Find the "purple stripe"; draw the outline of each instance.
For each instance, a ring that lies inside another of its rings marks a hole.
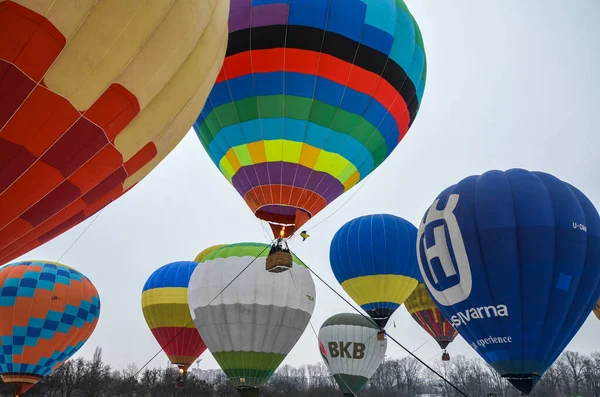
[[[344,187],[342,183],[334,177],[326,173],[313,170],[302,165],[284,162],[268,162],[249,166],[245,166],[239,169],[232,179],[232,183],[238,192],[242,197],[253,188],[261,185],[278,184],[287,185],[308,190],[313,191],[322,196],[329,203],[341,195],[344,191]]]
[[[229,20],[229,33],[253,27],[257,27],[275,25],[283,25],[287,24],[289,12],[289,4],[285,3],[268,4],[259,6],[252,7],[251,0],[231,0],[231,4]]]

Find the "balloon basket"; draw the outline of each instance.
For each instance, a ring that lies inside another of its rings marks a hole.
[[[274,273],[280,273],[288,270],[292,268],[293,261],[292,256],[287,245],[283,239],[279,239],[272,247],[269,254],[266,259],[266,271]]]
[[[445,350],[442,355],[442,361],[450,361],[450,357],[449,355]]]

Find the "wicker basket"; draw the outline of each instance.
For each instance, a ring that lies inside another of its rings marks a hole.
[[[448,353],[444,351],[444,352],[442,356],[442,361],[450,361],[450,357]]]
[[[266,259],[266,271],[278,273],[288,270],[292,267],[293,262],[291,253],[287,251],[279,251],[268,255]]]

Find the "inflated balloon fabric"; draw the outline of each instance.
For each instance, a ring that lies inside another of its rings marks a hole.
[[[197,265],[197,262],[175,262],[163,266],[152,273],[143,287],[142,298],[142,306],[144,317],[152,333],[171,362],[186,370],[207,349],[193,322],[190,313],[188,303],[188,284],[191,276]]]
[[[195,324],[208,348],[231,382],[243,396],[254,396],[274,372],[299,339],[308,324],[315,306],[315,286],[308,269],[294,256],[292,269],[282,273],[271,273],[264,270],[270,246],[259,243],[239,243],[222,247],[208,254],[198,265],[191,278],[189,286],[189,304]],[[233,280],[248,265],[237,279]]]
[[[427,288],[441,311],[468,343],[495,369],[523,392],[528,393],[568,344],[591,312],[600,294],[600,218],[595,207],[583,193],[573,186],[547,173],[513,169],[505,172],[495,171],[468,177],[443,191],[425,214],[420,225],[417,243],[420,270]]]
[[[278,223],[289,225],[284,232],[289,234],[370,173],[385,160],[405,135],[416,116],[422,100],[426,77],[426,61],[422,37],[416,22],[402,0],[232,0],[229,21],[229,41],[225,62],[207,102],[194,127],[203,145],[216,165],[243,198],[257,217],[271,223],[276,237],[279,233]]]
[[[17,384],[17,395],[24,392],[78,351],[91,335],[97,324],[100,312],[100,300],[97,290],[88,278],[76,270],[58,263],[43,261],[24,261],[6,265],[0,269],[0,376],[4,383]]]
[[[377,339],[378,327],[362,315],[354,313],[335,314],[325,321],[318,332],[319,348],[323,359],[340,388],[344,396],[355,396],[362,390],[384,360],[387,346],[387,340],[381,340]]]
[[[440,311],[428,292],[424,283],[420,282],[408,299],[404,303],[407,310],[416,322],[429,334],[433,337],[443,350],[454,340],[458,333]]]
[[[413,291],[421,277],[418,267],[415,248],[417,228],[405,219],[389,214],[377,214],[363,216],[352,220],[341,227],[333,237],[330,248],[330,261],[332,270],[337,280],[356,303],[360,305],[381,327],[385,326],[389,318]]]
[[[86,219],[122,195],[150,172],[183,138],[200,112],[221,66],[226,49],[229,0],[128,1],[0,1],[0,265],[50,240]]]

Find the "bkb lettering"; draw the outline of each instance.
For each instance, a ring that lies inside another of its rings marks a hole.
[[[336,357],[344,358],[363,359],[365,355],[366,344],[354,342],[345,342],[341,341],[339,342],[328,342],[328,348],[331,358],[338,358]]]

